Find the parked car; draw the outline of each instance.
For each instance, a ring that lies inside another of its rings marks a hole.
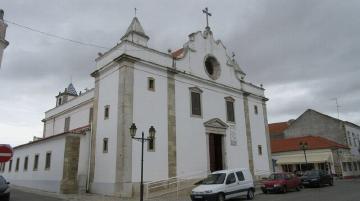
[[[9,201],[10,199],[10,189],[9,182],[6,181],[4,177],[0,176],[0,200]]]
[[[270,175],[268,179],[262,182],[261,188],[263,192],[263,193],[274,192],[279,192],[286,193],[288,190],[293,189],[300,191],[301,187],[301,179],[293,174],[291,173],[274,173]]]
[[[333,179],[332,175],[331,175],[325,171],[321,170],[311,170],[305,172],[303,177],[301,178],[302,184],[302,185],[306,187],[310,186],[314,186],[319,187],[327,184],[331,186],[333,185]]]
[[[192,201],[222,201],[241,196],[246,195],[247,199],[251,200],[254,198],[254,194],[255,190],[252,175],[248,169],[235,169],[231,170],[225,170],[217,171],[212,173],[205,179],[201,181],[200,185],[193,189],[190,196]]]

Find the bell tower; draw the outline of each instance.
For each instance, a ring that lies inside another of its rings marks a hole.
[[[4,12],[1,8],[0,11],[0,69],[1,67],[2,60],[4,49],[8,46],[9,42],[5,40],[6,31],[7,27],[7,25],[4,21]]]
[[[67,88],[65,88],[63,92],[59,92],[59,93],[56,97],[56,106],[60,106],[61,105],[78,96],[77,92],[75,88],[72,83],[70,83]]]

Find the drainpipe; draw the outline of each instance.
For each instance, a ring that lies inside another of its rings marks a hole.
[[[90,172],[91,160],[92,144],[91,142],[93,133],[93,124],[91,121],[90,125],[90,129],[89,144],[88,161],[87,173],[86,184],[86,193],[89,193],[90,189]]]

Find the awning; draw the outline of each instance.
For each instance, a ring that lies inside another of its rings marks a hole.
[[[305,163],[305,156],[303,155],[285,155],[283,156],[277,156],[278,160],[277,159],[276,164],[298,164]],[[330,153],[320,153],[316,154],[307,154],[307,162],[310,163],[317,163],[330,162],[331,157]]]

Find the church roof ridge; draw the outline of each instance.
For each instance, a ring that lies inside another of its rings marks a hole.
[[[150,38],[146,35],[144,30],[138,18],[136,17],[134,17],[126,32],[121,39],[122,40],[130,34],[135,33],[144,37],[148,39]]]

